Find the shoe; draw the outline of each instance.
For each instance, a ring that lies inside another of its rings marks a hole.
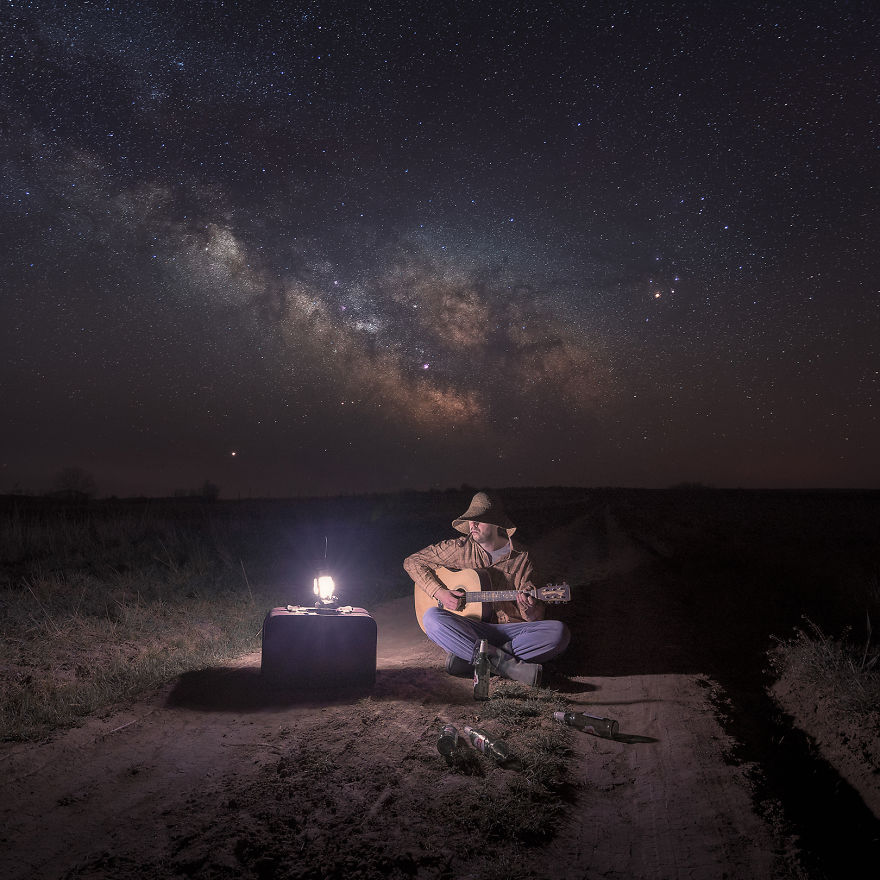
[[[472,677],[474,668],[472,664],[452,653],[447,653],[445,667],[448,674],[458,677]]]
[[[492,670],[502,677],[520,682],[532,687],[539,687],[543,669],[541,665],[518,660],[515,656],[499,648],[491,647],[489,657]]]

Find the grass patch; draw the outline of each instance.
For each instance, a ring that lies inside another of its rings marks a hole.
[[[211,597],[182,593],[165,598],[131,590],[131,578],[125,586],[100,581],[90,588],[101,595],[68,607],[66,584],[57,578],[32,582],[24,593],[7,589],[0,594],[0,602],[13,612],[4,617],[0,658],[0,738],[6,740],[37,740],[54,730],[74,725],[79,719],[156,686],[185,671],[202,668],[244,652],[257,650],[265,603],[259,606],[252,594],[243,589],[217,589]]]
[[[880,653],[868,643],[862,645],[829,637],[814,623],[807,621],[806,628],[799,629],[792,638],[779,642],[770,652],[770,662],[778,678],[770,690],[772,697],[818,747],[823,756],[858,792],[875,815],[880,816],[880,673],[877,662]]]
[[[553,720],[553,712],[566,708],[564,700],[553,690],[535,691],[515,682],[493,679],[492,699],[480,705],[478,719],[460,719],[459,733],[465,723],[485,729],[492,738],[503,739],[514,759],[500,768],[489,758],[464,747],[453,764],[454,769],[482,780],[473,795],[475,803],[461,829],[464,834],[469,827],[478,836],[498,840],[516,840],[529,846],[547,841],[554,836],[564,810],[561,794],[569,782],[567,760],[571,752],[570,741],[571,731]],[[455,791],[448,806],[451,812],[461,793]]]
[[[204,506],[153,507],[142,505],[85,507],[35,504],[23,508],[15,505],[0,510],[0,622],[0,740],[35,740],[162,683],[183,672],[204,667],[258,648],[261,619],[272,602],[253,582],[248,570],[265,571],[266,559],[254,554],[254,527],[241,517],[213,513]]]
[[[558,693],[549,689],[534,691],[514,682],[493,679],[493,696],[480,711],[483,718],[491,722],[494,729],[505,731],[504,736],[518,760],[518,768],[527,784],[553,791],[563,785],[567,777],[566,761],[570,753],[570,730],[553,719],[553,712],[567,710],[568,706]]]
[[[778,641],[769,653],[771,666],[779,679],[799,682],[803,688],[813,691],[816,696],[831,707],[841,725],[858,724],[860,719],[870,716],[880,705],[880,649],[871,646],[871,626],[869,617],[866,643],[862,645],[851,642],[846,631],[839,640],[826,635],[819,626],[807,619],[805,628],[797,629],[793,638]]]

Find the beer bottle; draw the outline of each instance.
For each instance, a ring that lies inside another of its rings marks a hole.
[[[451,724],[446,724],[441,730],[439,738],[437,742],[437,749],[442,755],[447,756],[456,750],[458,746],[458,733],[456,727]]]
[[[476,749],[494,758],[499,762],[507,761],[511,756],[507,745],[502,739],[497,739],[493,740],[486,731],[480,728],[464,725],[463,730],[465,737],[471,744]]]
[[[474,668],[474,699],[480,701],[484,701],[489,699],[489,689],[491,669],[488,654],[488,643],[486,639],[482,639],[480,643],[477,661]]]
[[[601,737],[614,739],[619,730],[619,723],[613,719],[593,716],[583,712],[554,712],[555,719],[569,725]]]

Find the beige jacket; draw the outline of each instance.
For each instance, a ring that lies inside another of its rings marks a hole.
[[[511,554],[493,565],[487,552],[467,536],[448,539],[427,547],[411,555],[404,560],[403,566],[418,587],[433,597],[437,590],[445,586],[434,573],[440,566],[452,569],[485,569],[489,571],[493,589],[508,589],[535,588],[533,566],[527,550],[520,548],[511,540]],[[495,603],[492,622],[502,623],[521,622],[523,618],[515,601]],[[545,604],[539,601],[537,619],[543,619],[545,611]]]

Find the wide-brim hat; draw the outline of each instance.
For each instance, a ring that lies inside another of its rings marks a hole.
[[[469,527],[467,523],[474,521],[496,525],[506,530],[508,535],[512,535],[516,528],[503,509],[500,499],[486,492],[479,492],[473,496],[469,507],[460,517],[454,520],[452,524],[453,528],[464,534],[469,534]]]

